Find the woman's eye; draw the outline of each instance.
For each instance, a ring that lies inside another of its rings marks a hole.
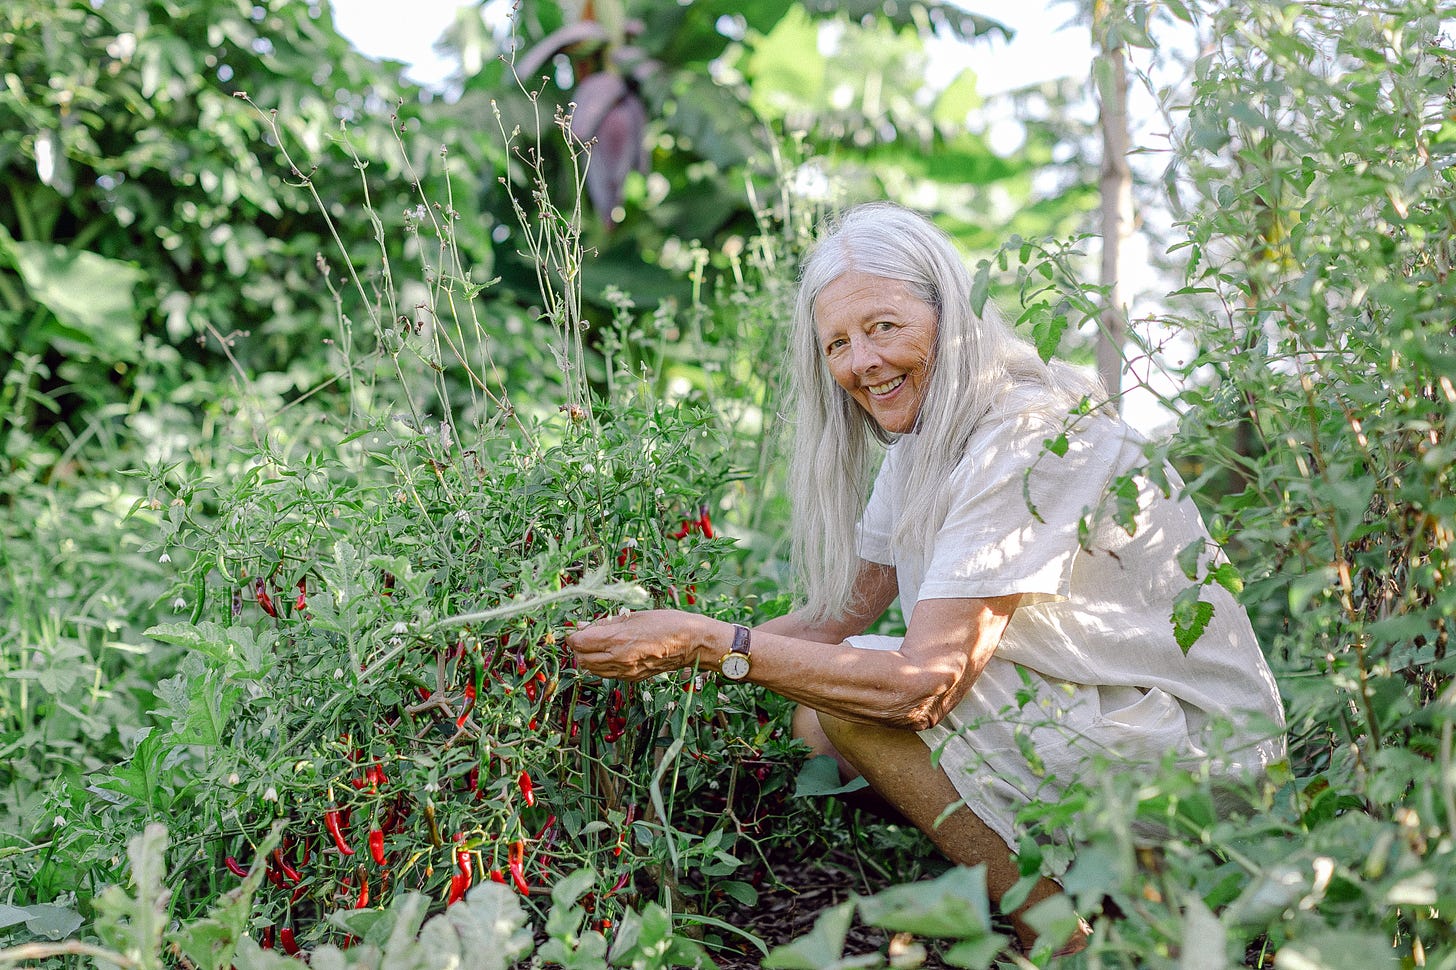
[[[830,342],[825,348],[825,354],[828,355],[832,354],[846,345],[846,341],[841,339]]]

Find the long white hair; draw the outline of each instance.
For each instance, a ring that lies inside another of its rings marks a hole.
[[[1097,406],[1105,397],[1095,381],[1062,363],[1045,364],[1031,345],[1016,335],[989,303],[979,317],[971,309],[972,279],[948,235],[922,216],[892,203],[870,203],[847,210],[824,232],[803,267],[794,316],[790,348],[794,393],[795,434],[789,486],[794,507],[792,553],[804,609],[812,619],[838,618],[848,608],[859,563],[856,530],[882,450],[893,439],[832,379],[819,342],[813,307],[823,288],[851,269],[903,282],[938,314],[929,378],[916,426],[917,443],[909,460],[905,514],[897,539],[926,547],[944,519],[949,502],[941,486],[965,455],[968,441],[979,423],[993,411],[1042,411],[1067,415],[1085,399]]]

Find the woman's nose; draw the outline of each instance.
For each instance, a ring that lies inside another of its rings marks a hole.
[[[856,340],[851,342],[851,365],[854,373],[863,374],[875,368],[882,362],[877,350],[869,340]]]

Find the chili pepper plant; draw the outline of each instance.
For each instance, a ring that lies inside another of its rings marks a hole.
[[[541,916],[551,889],[570,873],[583,919],[608,936],[628,908],[656,899],[671,913],[731,932],[708,913],[715,899],[754,900],[764,869],[747,863],[776,816],[792,812],[783,766],[795,757],[781,704],[769,710],[750,688],[722,685],[705,670],[638,684],[608,682],[577,669],[563,642],[573,629],[620,607],[674,607],[742,618],[742,599],[726,595],[722,575],[734,544],[713,520],[733,479],[722,414],[700,398],[672,396],[629,354],[631,314],[615,314],[615,359],[590,347],[570,263],[581,258],[577,213],[517,211],[544,280],[539,330],[561,370],[520,394],[502,382],[480,287],[463,268],[448,208],[424,204],[404,222],[422,262],[412,283],[384,247],[379,268],[345,268],[339,289],[340,393],[289,407],[290,419],[238,428],[235,459],[204,475],[193,463],[150,468],[131,521],[176,573],[166,598],[178,617],[147,632],[183,654],[174,676],[159,683],[127,758],[53,791],[36,834],[53,854],[23,862],[32,878],[69,851],[76,897],[125,879],[125,842],[147,822],[165,821],[172,836],[175,917],[189,920],[244,884],[257,888],[247,926],[258,943],[291,952],[350,938],[330,913],[379,908],[410,892],[445,910],[482,882],[500,883]],[[374,321],[369,339],[353,331],[353,316]],[[605,366],[613,379],[593,388],[586,375]],[[401,313],[405,292],[420,294],[412,313]],[[304,172],[282,147],[280,164]]]

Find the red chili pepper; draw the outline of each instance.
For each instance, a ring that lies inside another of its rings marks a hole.
[[[255,580],[254,592],[256,600],[261,608],[270,616],[276,618],[278,615],[276,608],[266,590],[264,578],[260,577]]]
[[[458,873],[451,876],[449,893],[447,899],[447,907],[454,904],[462,899],[469,885],[468,880]]]
[[[473,878],[472,856],[469,850],[461,848],[456,851],[456,863],[460,874],[463,878],[467,886],[469,886]]]
[[[699,505],[699,513],[698,526],[705,538],[711,539],[714,538],[714,534],[709,515],[709,507],[705,504]]]
[[[274,859],[283,875],[290,883],[296,884],[300,882],[302,877],[298,870],[289,863],[281,849],[274,849]]]
[[[523,841],[517,840],[510,848],[508,857],[510,874],[515,887],[521,895],[526,896],[530,894],[529,886],[525,879],[523,870],[525,845]]]
[[[535,804],[534,789],[532,780],[528,772],[522,771],[518,778],[518,784],[527,806],[533,808]]]
[[[225,857],[225,864],[229,871],[240,878],[245,878],[249,875],[249,871],[245,868],[232,856]]]
[[[456,721],[457,727],[463,727],[475,705],[476,696],[473,684],[467,683],[464,691],[465,703]]]
[[[306,601],[307,591],[305,578],[300,578],[297,583],[298,594],[295,603],[295,610],[300,612],[306,609]]]
[[[693,605],[697,602],[696,593],[696,584],[689,584],[686,589],[685,598],[688,605]]]
[[[360,894],[354,906],[355,909],[362,909],[368,907],[370,899],[370,889],[368,880],[366,875],[361,872],[360,876],[361,886]]]
[[[274,949],[274,931],[272,926],[268,926],[263,928],[259,941],[259,949],[270,950]]]
[[[353,849],[349,846],[342,831],[341,812],[335,808],[325,811],[325,826],[332,838],[338,851],[345,856],[351,856],[355,854]]]
[[[365,776],[373,788],[376,788],[387,784],[388,780],[380,764],[376,761],[365,769]]]
[[[385,852],[385,839],[384,832],[378,828],[370,830],[369,837],[369,846],[372,857],[378,865],[383,866],[387,865],[387,858]]]
[[[497,869],[492,869],[489,874],[490,879],[494,882],[502,885],[506,884],[506,879],[501,870]]]
[[[536,682],[532,680],[524,683],[524,691],[529,701],[533,703],[537,700],[538,690]]]
[[[301,948],[296,943],[293,929],[290,927],[284,927],[279,930],[279,938],[282,948],[287,955],[296,955],[301,952]]]

